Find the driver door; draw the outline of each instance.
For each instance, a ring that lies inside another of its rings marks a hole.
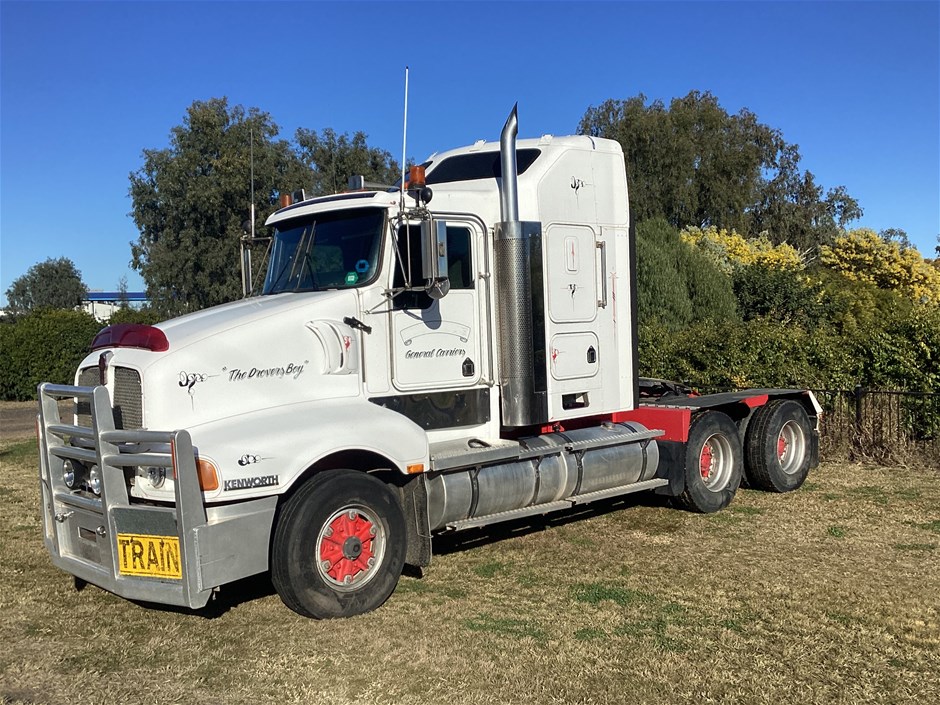
[[[482,234],[480,227],[472,221],[447,220],[448,271],[450,290],[443,298],[435,300],[421,290],[400,292],[393,300],[390,326],[393,387],[401,391],[462,389],[480,384],[483,365],[478,281],[476,274],[479,268],[477,250]],[[421,251],[420,230],[416,225],[399,229],[397,249],[402,261],[395,264],[394,288],[404,286],[409,259],[414,283],[421,280]]]

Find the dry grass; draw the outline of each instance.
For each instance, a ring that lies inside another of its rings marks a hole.
[[[434,563],[423,579],[405,576],[389,602],[375,613],[344,621],[314,623],[284,608],[264,578],[226,588],[208,610],[199,614],[134,605],[91,586],[76,593],[70,577],[52,567],[41,544],[33,442],[1,443],[3,527],[0,537],[0,639],[0,702],[5,703],[348,703],[785,703],[940,703],[940,476],[935,472],[825,464],[801,491],[781,497],[743,490],[728,510],[708,517],[676,511],[649,497],[527,527],[458,536],[460,542],[438,540]]]

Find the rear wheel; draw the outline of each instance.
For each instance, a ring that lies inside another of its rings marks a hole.
[[[803,484],[809,472],[811,459],[810,447],[811,427],[808,415],[803,406],[796,401],[777,399],[770,402],[756,411],[748,427],[745,443],[746,455],[746,469],[749,486],[767,491],[784,492],[795,490]]]
[[[706,411],[695,418],[690,426],[685,458],[685,490],[676,499],[678,504],[687,509],[704,513],[716,512],[730,504],[741,482],[743,451],[735,423],[724,412]]]
[[[305,616],[317,618],[347,617],[373,610],[382,604],[395,589],[403,567],[405,551],[405,525],[402,510],[394,492],[381,481],[364,473],[350,470],[330,470],[315,476],[304,484],[285,504],[274,534],[271,565],[272,582],[283,602],[294,611]]]

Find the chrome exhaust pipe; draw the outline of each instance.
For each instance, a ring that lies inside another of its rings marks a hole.
[[[516,139],[518,132],[517,104],[515,104],[502,130],[500,140],[501,178],[500,198],[501,220],[505,222],[518,222],[519,216],[517,180]]]
[[[516,139],[518,131],[517,105],[515,104],[501,133],[500,144],[501,177],[499,186],[501,222],[495,224],[495,272],[498,321],[499,379],[501,394],[501,419],[504,426],[517,427],[545,423],[548,419],[547,372],[544,314],[545,308],[543,276],[541,223],[519,221]]]

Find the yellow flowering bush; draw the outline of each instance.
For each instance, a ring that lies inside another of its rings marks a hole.
[[[883,240],[875,231],[865,228],[859,228],[848,232],[837,238],[831,246],[820,247],[820,262],[832,270],[838,272],[850,280],[870,283],[882,289],[898,291],[916,302],[940,306],[940,270],[934,267],[914,248],[903,248],[896,242]]]
[[[796,249],[785,243],[774,246],[764,232],[755,238],[747,238],[733,230],[719,229],[714,226],[703,228],[690,226],[683,229],[680,234],[683,241],[707,254],[725,274],[730,274],[740,267],[757,264],[772,269],[796,272],[805,269],[804,259]]]

